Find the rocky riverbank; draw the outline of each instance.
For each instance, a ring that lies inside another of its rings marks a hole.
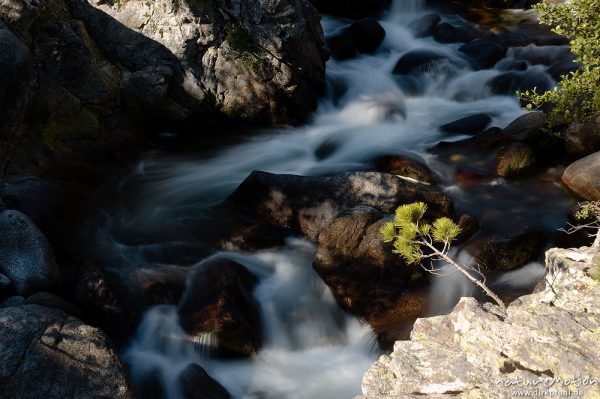
[[[397,342],[392,353],[381,357],[364,376],[362,387],[363,399],[396,398],[506,398],[539,392],[580,392],[577,397],[592,398],[600,397],[600,385],[597,377],[600,373],[600,357],[597,350],[600,339],[600,283],[598,276],[600,265],[600,252],[598,248],[586,247],[578,249],[551,249],[546,254],[546,276],[536,293],[521,297],[510,305],[506,313],[491,303],[481,305],[471,298],[463,298],[450,314],[417,320],[411,333],[410,340]]]

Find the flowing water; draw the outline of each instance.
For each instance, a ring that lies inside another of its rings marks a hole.
[[[210,155],[150,154],[114,192],[113,203],[128,198],[121,206],[107,214],[97,244],[106,255],[106,264],[121,273],[125,263],[135,270],[164,268],[168,273],[188,273],[190,264],[171,262],[152,262],[148,260],[149,245],[132,242],[127,238],[139,234],[152,238],[150,246],[179,245],[182,238],[191,234],[186,224],[191,219],[200,220],[203,212],[224,199],[253,170],[306,175],[318,175],[371,168],[370,161],[376,156],[400,153],[419,156],[427,162],[461,211],[468,210],[480,218],[484,225],[533,223],[549,231],[563,224],[562,214],[571,200],[553,183],[523,182],[509,185],[501,179],[468,192],[452,183],[453,167],[425,151],[441,140],[460,139],[440,133],[439,126],[465,116],[483,112],[493,117],[493,126],[503,127],[523,113],[515,97],[492,95],[484,83],[502,72],[497,69],[474,71],[457,50],[458,45],[438,44],[430,38],[416,39],[406,26],[425,11],[422,0],[397,0],[381,22],[386,31],[385,41],[375,55],[363,55],[346,62],[329,61],[327,68],[329,91],[310,122],[303,127],[266,130]],[[237,398],[329,399],[350,398],[359,393],[362,375],[379,354],[371,329],[339,310],[330,292],[313,271],[311,265],[316,248],[304,240],[290,238],[284,248],[253,253],[223,252],[212,256],[230,258],[244,265],[261,280],[254,293],[261,308],[265,337],[263,348],[254,358],[246,360],[215,360],[197,348],[214,345],[209,336],[200,343],[189,338],[178,325],[176,306],[158,306],[148,310],[124,356],[136,382],[141,383],[151,374],[158,377],[168,399],[181,398],[176,381],[177,375],[188,363],[198,363]],[[420,95],[407,95],[390,72],[400,56],[408,51],[421,48],[434,49],[447,55],[451,62],[436,67],[419,78]],[[457,277],[435,280],[432,290],[433,303],[445,305],[440,308],[431,307],[432,314],[446,310],[461,296],[472,294],[470,286]],[[541,265],[533,263],[518,271],[500,276],[493,284],[519,286],[529,284],[541,275]],[[326,17],[322,23],[327,36],[339,31],[348,22]],[[529,46],[529,53],[545,50]],[[507,58],[519,56],[512,49]]]

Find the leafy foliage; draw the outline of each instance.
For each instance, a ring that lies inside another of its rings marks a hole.
[[[535,90],[517,93],[520,97],[528,102],[527,108],[540,107],[547,104],[554,106],[548,120],[551,125],[564,118],[579,122],[600,110],[600,2],[596,0],[579,0],[557,5],[551,4],[548,0],[544,0],[534,7],[540,12],[540,23],[551,26],[553,31],[569,38],[572,53],[576,56],[576,61],[584,65],[581,69],[562,76],[559,86],[552,90],[540,93]]]
[[[417,202],[400,206],[396,211],[393,221],[387,223],[382,226],[381,231],[382,236],[385,242],[393,242],[393,252],[403,257],[408,264],[419,264],[425,256],[422,249],[423,242],[443,244],[448,245],[460,234],[461,228],[450,219],[445,217],[435,220],[433,224],[427,223],[424,219],[427,209],[427,205],[422,202]]]

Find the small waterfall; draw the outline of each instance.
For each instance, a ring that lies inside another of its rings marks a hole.
[[[362,324],[339,309],[331,293],[312,269],[311,264],[316,248],[303,240],[291,239],[286,249],[279,251],[267,251],[254,254],[230,254],[230,258],[243,265],[262,279],[253,293],[260,304],[266,337],[262,350],[255,359],[228,361],[220,361],[210,357],[211,348],[217,343],[213,336],[207,335],[199,339],[191,337],[180,327],[175,306],[160,306],[150,309],[145,315],[136,335],[123,356],[137,384],[143,385],[151,378],[157,378],[163,383],[166,399],[181,399],[177,378],[187,365],[194,363],[201,365],[237,398],[249,398],[258,395],[263,398],[313,399],[317,397],[328,398],[348,398],[360,392],[360,376],[377,355],[371,348],[373,339],[370,327]]]

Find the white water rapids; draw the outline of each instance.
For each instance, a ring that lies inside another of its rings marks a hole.
[[[143,189],[134,212],[111,222],[141,229],[160,229],[161,222],[205,209],[222,201],[252,170],[309,175],[364,169],[374,157],[394,153],[415,154],[423,158],[448,185],[447,189],[455,197],[461,198],[460,189],[450,184],[451,173],[439,165],[425,150],[448,136],[440,133],[439,126],[465,116],[485,112],[493,118],[493,126],[503,127],[523,113],[515,97],[492,95],[484,83],[502,72],[496,69],[473,71],[457,50],[458,45],[443,45],[429,38],[417,39],[407,28],[408,23],[426,12],[422,0],[397,0],[381,22],[386,32],[385,41],[376,53],[341,62],[330,60],[327,65],[327,77],[330,90],[309,123],[301,127],[266,131],[209,157],[183,159],[161,154],[152,155],[141,163],[131,178],[143,180]],[[314,245],[299,239],[290,239],[286,247],[252,254],[219,253],[244,265],[261,279],[254,293],[261,309],[266,338],[263,347],[255,358],[244,360],[215,360],[203,355],[179,326],[175,306],[159,306],[147,311],[136,335],[123,356],[137,382],[157,369],[167,399],[181,399],[176,382],[177,376],[189,363],[198,363],[237,399],[348,399],[359,394],[362,375],[379,354],[370,328],[340,311],[328,289],[313,271],[311,264],[316,249]],[[456,64],[423,75],[420,82],[424,89],[420,95],[409,96],[402,91],[391,72],[401,55],[411,50],[428,48],[445,53]],[[461,280],[436,281],[432,295],[437,296],[433,303],[451,303],[460,295],[470,293]],[[331,35],[349,22],[325,17],[323,24],[326,35]],[[540,266],[530,265],[514,278],[520,282],[539,277]],[[314,152],[323,147],[331,148],[327,157],[317,157]],[[117,249],[130,258],[132,250],[121,244]],[[506,275],[501,283],[510,284],[511,276]]]

